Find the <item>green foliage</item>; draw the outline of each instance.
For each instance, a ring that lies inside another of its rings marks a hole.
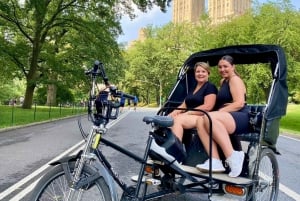
[[[41,87],[37,89],[35,94],[34,103],[38,104],[39,105],[45,105],[47,100],[47,89],[45,87]]]
[[[7,78],[3,78],[0,82],[0,105],[3,104],[8,104],[9,100],[13,99],[17,99],[22,96],[23,96],[24,88],[24,83],[22,80],[14,79],[8,80]]]
[[[300,91],[299,91],[293,90],[295,91],[291,91],[290,94],[289,102],[297,104],[300,104]]]
[[[112,66],[122,66],[123,60],[116,39],[121,32],[120,20],[122,15],[127,14],[134,18],[133,10],[131,2],[115,0],[107,1],[86,1],[76,0],[72,1],[68,0],[55,1],[43,0],[29,0],[25,1],[21,4],[19,0],[9,0],[4,2],[0,1],[0,43],[3,47],[0,50],[0,64],[3,68],[4,75],[26,79],[26,85],[25,98],[23,108],[31,108],[34,90],[37,85],[42,84],[67,85],[72,89],[82,79],[83,73],[83,66],[88,67],[97,59],[103,62],[108,66],[108,74],[114,74],[119,73],[116,68],[109,68]],[[154,5],[159,5],[163,11],[170,0],[133,1],[141,10],[146,11]],[[119,79],[112,76],[112,82]],[[64,79],[68,76],[68,80]]]
[[[185,23],[177,25],[170,23],[160,28],[150,26],[146,28],[147,39],[142,42],[137,42],[127,50],[121,50],[116,41],[117,36],[121,33],[120,24],[121,16],[127,14],[134,18],[133,8],[129,1],[82,1],[77,0],[73,1],[65,0],[60,1],[32,0],[25,1],[25,5],[20,5],[18,0],[9,0],[0,4],[0,100],[5,100],[17,96],[23,95],[30,106],[34,101],[30,101],[31,95],[40,101],[45,103],[46,92],[33,96],[35,86],[41,87],[50,84],[68,89],[76,101],[84,100],[89,84],[83,75],[84,69],[91,68],[96,58],[104,63],[110,82],[118,85],[120,89],[138,96],[142,102],[159,102],[160,90],[161,86],[163,99],[167,98],[176,81],[177,74],[184,61],[193,53],[204,50],[228,45],[262,43],[267,44],[279,44],[284,48],[288,63],[288,85],[291,96],[290,100],[294,102],[299,101],[300,75],[300,37],[298,33],[300,28],[300,12],[292,7],[289,0],[283,0],[261,4],[256,3],[252,10],[242,16],[233,18],[226,23],[212,26],[208,15],[201,16],[197,25]],[[236,68],[246,82],[250,102],[264,102],[270,86],[268,69],[253,64],[253,68]],[[133,2],[143,11],[151,9],[153,5],[159,5],[163,11],[170,0],[137,0]],[[26,88],[13,90],[14,85],[6,81],[15,79],[26,80]],[[214,68],[210,80],[218,84],[219,76]],[[72,97],[62,98],[59,89],[57,93],[58,102]]]
[[[147,29],[147,39],[143,42],[138,42],[134,44],[134,46],[128,49],[125,56],[130,67],[127,70],[125,79],[128,83],[124,85],[128,88],[128,91],[134,91],[133,88],[139,89],[136,93],[140,95],[145,102],[150,103],[149,97],[151,94],[155,97],[154,101],[159,105],[160,87],[162,88],[162,95],[163,99],[166,99],[170,92],[176,80],[178,72],[185,58],[194,50],[190,49],[192,47],[192,41],[187,38],[193,38],[195,34],[190,24],[184,24],[176,26],[169,24],[160,29],[149,26]]]
[[[75,98],[72,92],[69,87],[63,86],[59,86],[57,89],[57,104],[60,104],[71,103],[75,101]],[[47,87],[41,87],[37,89],[36,94],[34,100],[34,102],[38,104],[39,105],[45,105],[47,101]]]
[[[58,86],[57,95],[58,93],[57,100],[58,104],[61,103],[71,103],[75,101],[75,98],[73,94],[70,90],[70,89],[64,86],[60,86],[59,88]]]
[[[146,40],[142,42],[138,42],[128,49],[125,56],[129,66],[125,79],[128,82],[126,86],[129,91],[138,86],[137,93],[142,94],[146,97],[149,92],[158,97],[158,87],[154,85],[137,83],[133,86],[134,80],[139,80],[150,81],[156,83],[162,82],[163,97],[166,98],[174,85],[178,71],[181,66],[191,53],[209,49],[231,45],[246,44],[276,44],[282,46],[285,51],[288,65],[288,86],[291,93],[291,101],[297,101],[299,92],[300,84],[299,75],[300,77],[300,35],[298,34],[300,27],[300,12],[293,8],[289,0],[280,0],[282,1],[271,2],[263,4],[259,4],[247,13],[239,17],[235,17],[225,23],[217,25],[211,25],[208,16],[202,16],[198,25],[184,24],[175,25],[171,23],[163,27],[159,28],[147,27],[146,31],[148,35]],[[250,103],[262,103],[266,101],[269,92],[271,81],[271,72],[267,65],[257,64],[247,68],[237,65],[238,72],[246,82],[247,88],[247,101]],[[220,78],[216,69],[214,67],[209,79],[217,85]]]

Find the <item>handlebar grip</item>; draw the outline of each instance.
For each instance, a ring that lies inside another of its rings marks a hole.
[[[100,62],[97,60],[94,62],[93,72],[96,73],[97,73],[97,70],[98,72]]]
[[[123,97],[124,97],[128,99],[132,99],[132,101],[135,97],[135,96],[124,93],[123,92]]]

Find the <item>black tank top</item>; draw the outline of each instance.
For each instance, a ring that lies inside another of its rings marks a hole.
[[[215,110],[217,110],[225,106],[226,103],[232,103],[233,101],[233,99],[230,91],[229,82],[228,80],[224,80],[218,92],[216,100]],[[246,93],[245,95],[245,102],[246,100]]]

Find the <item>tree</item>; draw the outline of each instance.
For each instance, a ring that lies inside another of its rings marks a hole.
[[[154,93],[158,105],[159,103],[160,93],[160,89],[162,89],[162,96],[165,100],[169,94],[171,89],[176,82],[178,71],[191,52],[194,47],[193,42],[188,38],[193,38],[195,33],[191,28],[190,24],[175,25],[171,23],[161,28],[155,28],[151,26],[146,28],[146,40],[142,42],[136,42],[132,47],[127,50],[126,58],[130,66],[126,72],[128,83],[126,87],[130,90],[138,86],[138,92],[149,104],[149,94]],[[138,81],[135,85],[129,83],[135,83],[135,80],[141,80],[142,82]]]
[[[51,72],[50,77],[55,80],[58,76],[52,68],[53,63],[66,64],[58,66],[73,66],[79,62],[66,57],[63,62],[55,57],[66,49],[67,51],[69,45],[71,49],[77,46],[71,40],[69,44],[60,42],[66,37],[75,34],[81,42],[88,41],[85,45],[92,46],[90,51],[97,54],[93,56],[104,58],[109,58],[110,53],[118,52],[118,46],[116,42],[116,36],[121,33],[119,20],[123,12],[132,16],[132,4],[122,0],[101,1],[93,0],[88,1],[74,0],[29,0],[25,1],[21,4],[19,0],[9,0],[6,2],[0,2],[0,29],[3,43],[5,47],[1,52],[5,57],[9,58],[10,62],[16,67],[16,73],[26,78],[26,87],[25,98],[23,108],[31,108],[34,90],[40,81]],[[158,5],[164,10],[166,5],[171,1],[167,0],[158,0],[154,1],[138,0],[132,0],[141,10],[146,11],[151,8],[154,4]],[[53,59],[49,61],[49,56],[48,51],[54,53]],[[98,42],[93,44],[96,40]]]

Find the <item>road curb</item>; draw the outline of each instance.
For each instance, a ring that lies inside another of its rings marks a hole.
[[[282,136],[285,136],[298,139],[300,140],[300,135],[299,134],[289,133],[283,132],[285,133],[281,133]]]

